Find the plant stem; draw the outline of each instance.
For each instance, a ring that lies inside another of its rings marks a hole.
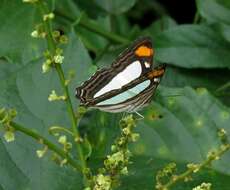
[[[57,12],[55,12],[55,15],[59,16],[66,19],[67,20],[72,23],[73,23],[72,26],[76,26],[76,24],[77,24],[82,27],[95,33],[96,33],[101,36],[107,39],[112,42],[120,44],[128,44],[129,42],[129,40],[123,37],[111,32],[104,30],[102,27],[92,20],[88,18],[83,18],[79,20],[79,18],[74,18],[76,19],[71,18],[63,13]]]
[[[179,175],[175,176],[176,177],[172,179],[174,180],[171,180],[167,183],[163,185],[162,185],[161,189],[163,190],[167,190],[172,186],[179,181],[184,180],[185,178],[190,176],[191,174],[195,173],[194,169],[192,168],[190,169],[189,169],[183,173]],[[224,153],[230,149],[230,144],[226,144],[224,148],[220,148],[215,154],[215,156],[209,158],[202,163],[200,164],[199,169],[199,170],[211,164],[211,162],[215,160],[217,156],[218,157],[221,157]]]
[[[105,38],[106,38],[112,42],[117,43],[126,44],[130,41],[129,40],[114,33],[106,31],[107,30],[102,29],[102,27],[98,25],[98,24],[91,20],[87,18],[88,19],[84,18],[79,21],[79,25],[104,37]]]
[[[200,15],[198,11],[196,11],[193,21],[193,24],[198,24],[200,20]]]
[[[230,88],[230,81],[229,81],[223,85],[216,90],[216,92],[220,92],[225,90],[229,88]]]
[[[74,111],[70,97],[69,93],[68,86],[65,85],[65,81],[66,81],[64,73],[62,68],[60,64],[55,64],[55,68],[58,74],[60,81],[61,84],[67,98],[65,102],[66,102],[67,108],[71,122],[72,126],[72,130],[74,134],[74,136],[78,139],[80,139],[80,135],[78,130],[77,125],[78,122],[76,117],[75,116]],[[48,18],[48,20],[44,22],[45,29],[47,33],[47,38],[46,36],[48,47],[48,48],[53,57],[55,55],[56,47],[55,41],[54,40],[52,36],[52,26],[50,21]],[[84,172],[86,171],[87,167],[82,148],[80,144],[78,143],[76,143],[77,150],[80,162],[81,162],[82,173],[84,177],[84,181],[87,186],[86,176],[85,178]],[[49,11],[46,4],[43,1],[39,3],[41,12],[41,16],[42,16],[49,13]]]
[[[58,155],[64,159],[67,159],[69,164],[75,168],[79,171],[83,170],[82,169],[81,165],[74,160],[70,155],[50,141],[38,133],[33,131],[18,124],[14,122],[11,122],[10,125],[11,126],[17,131],[19,131],[37,140],[42,142],[45,145],[51,150],[58,154]]]

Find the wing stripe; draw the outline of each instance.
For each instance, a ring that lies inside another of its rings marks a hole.
[[[113,112],[128,111],[130,112],[135,111],[138,106],[140,106],[144,104],[149,101],[153,94],[153,92],[157,86],[157,85],[153,83],[152,86],[151,86],[139,94],[132,98],[127,100],[124,102],[117,104],[112,105],[94,106],[95,107],[105,111]]]

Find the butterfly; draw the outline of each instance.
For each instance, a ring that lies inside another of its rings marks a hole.
[[[150,37],[141,37],[133,42],[133,44],[122,52],[109,68],[104,68],[97,71],[91,78],[86,81],[80,86],[76,88],[76,96],[80,101],[81,105],[88,107],[96,108],[108,112],[135,112],[140,109],[149,104],[156,89],[161,79],[165,72],[165,65],[159,66],[153,69],[153,61],[154,51]]]

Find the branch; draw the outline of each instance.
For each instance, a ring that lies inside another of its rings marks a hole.
[[[56,11],[55,10],[55,15],[56,15],[65,19],[71,23],[72,23],[73,26],[76,26],[77,24],[82,27],[99,35],[107,39],[112,42],[120,44],[127,44],[129,43],[129,39],[126,38],[111,32],[105,30],[98,24],[92,20],[88,18],[74,18],[76,19],[71,18],[63,13]]]
[[[33,131],[29,129],[24,127],[21,125],[11,121],[9,124],[12,127],[17,131],[18,131],[27,135],[41,142],[45,145],[51,150],[58,154],[58,155],[64,159],[67,159],[69,164],[79,171],[82,171],[82,169],[81,165],[74,160],[70,155],[63,150],[47,139],[41,135],[36,132]],[[1,120],[4,118],[0,117],[0,121]]]
[[[210,155],[208,155],[208,157],[206,160],[199,164],[191,164],[190,168],[189,166],[188,169],[188,170],[184,172],[179,175],[174,175],[168,183],[164,184],[157,184],[158,187],[155,189],[164,190],[168,190],[168,189],[179,181],[185,180],[185,179],[190,177],[193,173],[195,173],[200,170],[209,165],[215,160],[217,160],[226,152],[230,149],[230,144],[222,144],[219,149],[215,152],[211,152],[213,153]]]
[[[66,80],[65,77],[63,70],[60,64],[54,64],[60,80],[60,82],[65,93],[65,95],[67,99],[65,100],[69,116],[71,121],[72,129],[73,132],[76,139],[80,139],[80,135],[77,126],[78,122],[76,117],[75,116],[74,111],[70,97],[68,87],[65,83]],[[55,54],[56,48],[57,50],[56,44],[53,38],[52,33],[52,28],[51,21],[49,20],[43,22],[47,33],[46,39],[47,41],[48,48],[52,56],[56,55]],[[76,144],[78,154],[81,164],[82,172],[84,176],[84,171],[88,169],[87,168],[86,162],[84,157],[82,148],[78,141]],[[41,15],[42,16],[49,13],[48,7],[44,1],[39,1],[38,5],[40,9]]]

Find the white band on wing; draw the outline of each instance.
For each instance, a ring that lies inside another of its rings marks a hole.
[[[116,75],[110,82],[97,92],[94,96],[94,98],[98,97],[112,90],[119,89],[123,86],[138,78],[141,75],[142,71],[141,63],[139,61],[135,61],[128,66],[121,72]]]

